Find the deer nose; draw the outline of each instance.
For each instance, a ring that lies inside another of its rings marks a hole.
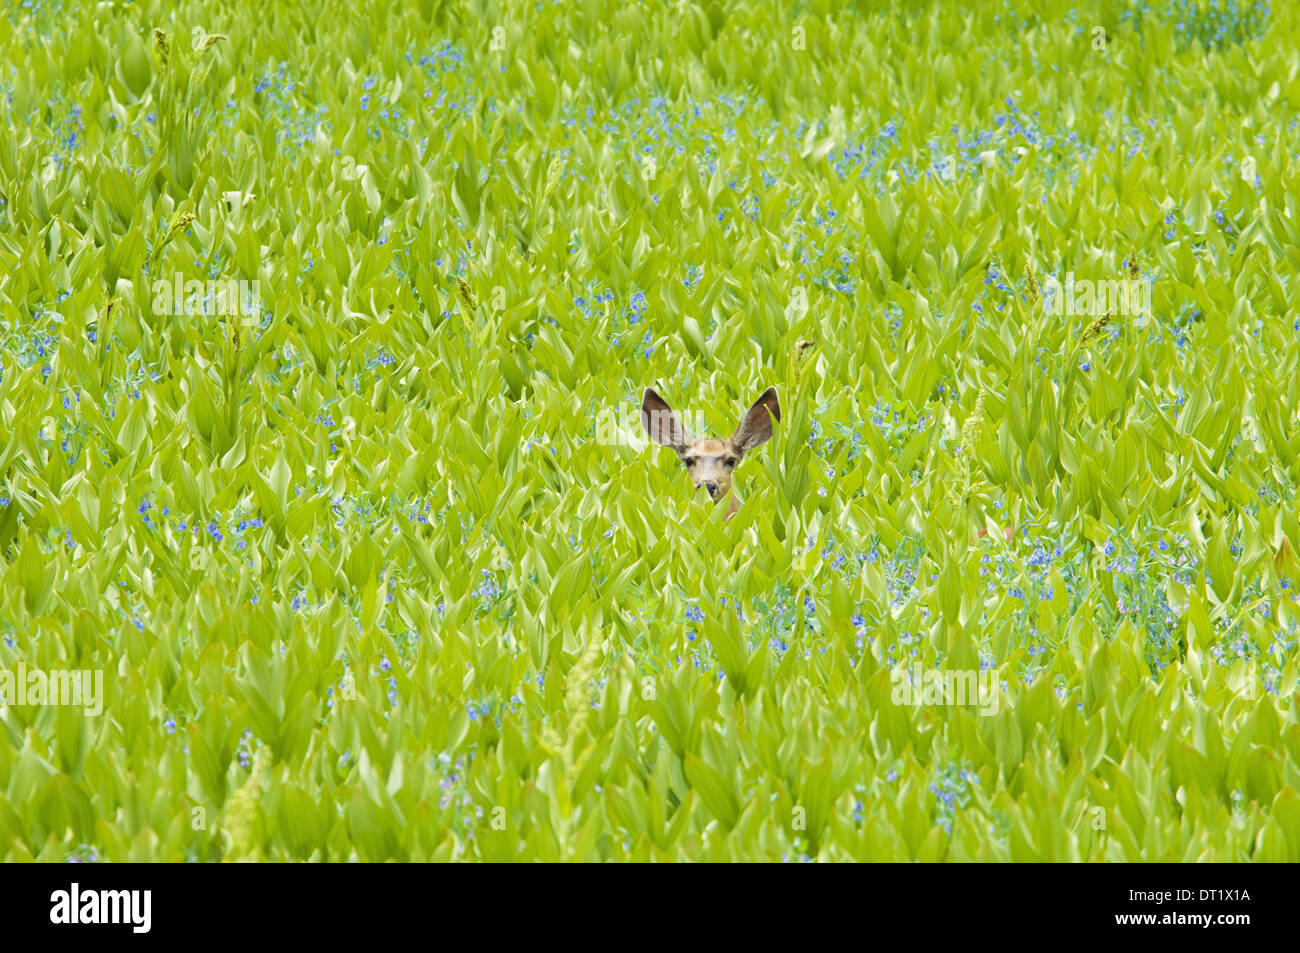
[[[717,484],[710,482],[705,482],[704,485],[711,497],[716,496],[717,490]]]

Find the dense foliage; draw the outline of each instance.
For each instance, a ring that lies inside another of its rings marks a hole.
[[[25,0],[0,19],[0,669],[101,671],[104,711],[0,699],[0,857],[11,860],[355,859],[1300,860],[1300,713],[1296,708],[1300,449],[1300,9],[1228,0],[1077,3],[563,2],[271,0],[246,4]],[[737,470],[738,515],[694,501],[677,458],[636,433],[645,385],[725,436],[765,386],[778,388],[783,420]],[[974,672],[998,686],[997,705],[898,703],[898,688],[937,672]],[[1064,300],[1068,281],[1132,281],[1150,292],[1147,312]],[[223,308],[223,281],[257,292]]]

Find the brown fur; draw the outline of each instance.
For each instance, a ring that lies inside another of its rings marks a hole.
[[[740,504],[731,492],[734,472],[746,453],[770,439],[772,435],[772,423],[782,418],[775,388],[769,387],[742,417],[734,433],[725,439],[694,437],[687,432],[676,413],[651,387],[644,392],[641,416],[643,427],[653,441],[674,450],[686,468],[695,493],[703,486],[715,504],[730,496],[727,519],[733,517]]]

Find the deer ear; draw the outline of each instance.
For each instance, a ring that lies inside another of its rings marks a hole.
[[[769,387],[748,410],[730,439],[733,446],[741,452],[745,452],[767,442],[772,437],[772,421],[781,419],[780,407],[775,388]]]
[[[664,399],[651,388],[647,388],[644,393],[641,411],[641,421],[644,429],[652,441],[680,452],[690,442],[690,437],[676,414]]]

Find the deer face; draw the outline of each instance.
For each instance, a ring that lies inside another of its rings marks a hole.
[[[735,432],[725,439],[698,438],[687,433],[676,413],[653,389],[647,388],[644,394],[641,415],[643,426],[652,441],[675,450],[684,467],[695,491],[703,487],[715,503],[727,496],[732,488],[733,474],[747,452],[770,439],[772,435],[772,420],[780,421],[780,408],[775,389],[769,387],[743,416]]]

